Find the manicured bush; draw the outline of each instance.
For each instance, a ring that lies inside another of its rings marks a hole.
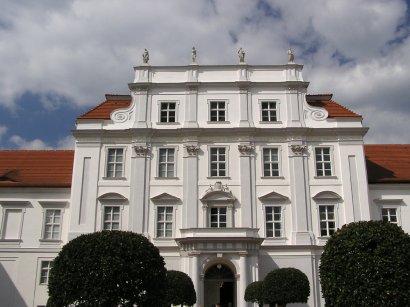
[[[167,272],[166,276],[167,278],[167,300],[168,304],[179,305],[184,305],[191,306],[196,303],[196,294],[193,283],[190,277],[186,274],[182,272],[178,271],[171,270]]]
[[[306,303],[310,293],[310,287],[308,277],[302,272],[295,268],[282,268],[269,272],[263,282],[263,300],[265,304],[284,306],[289,303]]]
[[[257,282],[253,282],[248,285],[245,291],[244,299],[245,301],[254,303],[258,304],[258,306],[262,307],[263,305],[263,281],[255,281]]]
[[[346,225],[332,235],[325,246],[320,265],[320,280],[322,288],[322,292],[326,302],[326,306],[410,306],[410,237],[398,226],[390,223],[379,221],[363,221]]]
[[[54,265],[50,272],[49,285],[49,298],[48,306],[56,306],[60,307],[69,305],[93,307],[94,306],[108,307],[117,306],[132,306],[136,303],[139,307],[150,306],[164,306],[166,291],[166,272],[163,259],[160,255],[158,249],[143,236],[132,232],[112,231],[104,231],[80,236],[66,244],[54,261]]]

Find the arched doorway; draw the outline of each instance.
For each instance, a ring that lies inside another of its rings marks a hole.
[[[229,267],[222,263],[218,263],[210,267],[206,272],[204,278],[204,289],[205,307],[215,307],[217,303],[219,307],[236,307],[235,297],[236,299],[236,281],[235,276],[233,272]]]

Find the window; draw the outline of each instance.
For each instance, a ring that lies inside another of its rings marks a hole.
[[[41,261],[40,278],[40,284],[47,285],[48,283],[50,271],[53,265],[53,261]]]
[[[274,101],[262,101],[261,104],[261,114],[262,122],[276,122],[277,120],[277,103]]]
[[[278,148],[264,148],[263,151],[263,176],[268,177],[280,176],[279,175],[279,159]]]
[[[386,222],[389,222],[394,224],[398,224],[397,212],[397,208],[382,208],[382,220]]]
[[[110,148],[108,149],[107,158],[107,165],[106,176],[109,178],[118,178],[123,177],[124,154],[124,149],[122,148]]]
[[[158,176],[161,177],[175,177],[175,149],[173,148],[160,148],[159,151],[159,157]]]
[[[226,228],[227,226],[227,208],[225,207],[212,207],[214,208],[210,208],[210,217],[209,219],[210,223],[210,227],[215,228]]]
[[[224,101],[210,101],[210,121],[213,122],[221,122],[226,121],[226,102]]]
[[[265,208],[266,233],[266,237],[282,237],[282,208],[279,206],[270,206]]]
[[[103,217],[103,230],[119,230],[120,228],[120,207],[118,206],[104,206]]]
[[[1,232],[1,239],[6,240],[20,240],[21,238],[22,227],[23,219],[24,209],[3,208],[3,214]]]
[[[323,237],[328,237],[332,235],[336,230],[335,210],[335,206],[333,205],[320,205],[319,207],[320,229],[320,235]]]
[[[213,177],[223,177],[227,176],[226,167],[226,148],[224,147],[219,147],[217,148],[210,148],[210,176]]]
[[[157,208],[157,229],[156,234],[157,238],[167,238],[172,237],[173,217],[173,207],[169,206],[162,206]]]
[[[332,169],[331,160],[330,147],[319,147],[315,148],[316,169],[316,175],[320,177],[327,176],[332,176]]]
[[[160,111],[160,122],[163,123],[175,123],[176,121],[176,103],[174,102],[161,102]]]
[[[44,222],[44,226],[43,239],[46,240],[58,240],[60,239],[61,227],[61,209],[46,209],[45,211]]]

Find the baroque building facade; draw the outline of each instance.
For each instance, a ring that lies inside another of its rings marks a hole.
[[[197,65],[195,52],[192,56],[192,64],[184,66],[150,66],[147,53],[142,65],[135,67],[135,78],[129,85],[131,95],[106,95],[106,101],[76,119],[75,151],[0,151],[0,204],[1,208],[0,269],[0,301],[6,306],[44,306],[47,299],[47,280],[52,261],[66,242],[82,234],[103,230],[120,229],[144,234],[159,249],[168,269],[184,271],[192,278],[197,294],[197,306],[252,306],[242,299],[247,285],[254,281],[261,280],[273,269],[284,267],[297,267],[309,277],[311,291],[307,306],[325,306],[321,296],[318,272],[320,257],[327,239],[344,224],[361,220],[380,219],[399,224],[406,232],[410,232],[410,145],[364,145],[363,139],[368,129],[362,125],[362,117],[333,101],[331,94],[307,95],[309,83],[302,78],[303,65],[293,63],[293,55],[289,56],[289,63],[282,65],[247,65],[242,54],[239,65]]]

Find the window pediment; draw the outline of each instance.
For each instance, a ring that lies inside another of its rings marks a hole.
[[[315,201],[341,201],[342,199],[342,197],[338,194],[334,192],[330,191],[323,191],[316,194],[316,195],[312,197]]]
[[[129,200],[126,197],[118,193],[114,192],[108,192],[110,193],[106,193],[98,197],[99,200]]]
[[[259,197],[259,200],[263,202],[284,202],[289,200],[289,198],[288,197],[276,192],[273,191],[269,193]]]
[[[224,187],[221,182],[216,182],[213,186],[209,186],[211,187],[205,192],[205,194],[200,200],[205,203],[210,202],[224,202],[233,203],[236,199],[236,198],[232,193],[226,184]]]
[[[164,192],[158,195],[151,198],[151,200],[155,202],[156,201],[161,201],[176,202],[180,201],[180,198],[177,197],[170,194]]]

